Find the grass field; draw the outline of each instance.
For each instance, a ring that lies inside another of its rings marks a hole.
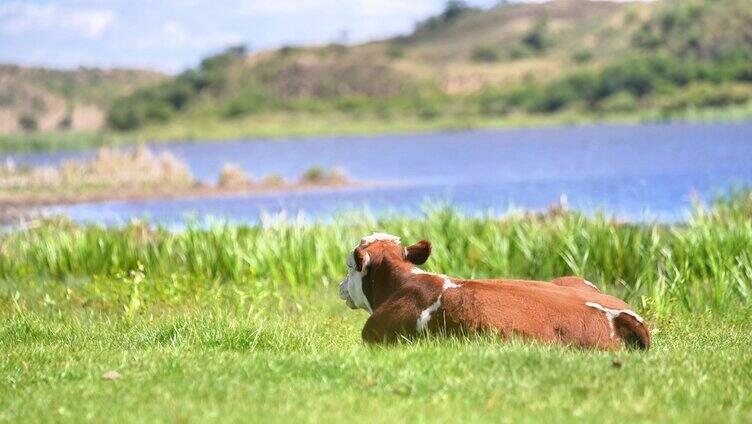
[[[542,420],[604,422],[642,420],[658,422],[748,422],[752,417],[752,401],[748,395],[752,388],[752,327],[749,316],[734,324],[706,316],[651,320],[655,348],[648,353],[633,352],[601,353],[513,342],[502,344],[490,337],[445,341],[425,340],[415,344],[383,348],[366,348],[358,338],[365,315],[347,310],[328,292],[306,301],[301,309],[255,311],[239,305],[192,306],[128,319],[117,313],[60,310],[59,303],[43,310],[3,313],[0,353],[0,420],[19,422],[60,421],[135,421],[188,422],[223,421],[322,422],[497,421],[510,422]],[[102,374],[115,369],[123,377],[114,381],[102,380]]]
[[[321,422],[468,421],[537,422],[543,420],[602,422],[624,421],[749,422],[752,418],[752,275],[752,196],[739,193],[707,210],[698,210],[688,224],[673,226],[619,224],[603,217],[589,219],[573,214],[551,214],[542,217],[472,218],[441,209],[428,212],[425,219],[349,217],[327,225],[246,227],[221,224],[172,233],[138,224],[116,229],[81,227],[62,221],[0,236],[0,420],[19,422],[52,421],[286,421]],[[604,353],[510,341],[502,343],[488,334],[445,340],[431,338],[387,348],[368,348],[359,341],[365,313],[348,310],[336,297],[336,284],[345,273],[344,255],[362,234],[378,229],[395,233],[410,241],[425,237],[434,242],[435,250],[425,269],[469,277],[508,276],[547,279],[555,275],[579,274],[629,301],[648,321],[655,340],[648,353],[625,351]],[[102,379],[107,371],[118,371],[120,379]]]

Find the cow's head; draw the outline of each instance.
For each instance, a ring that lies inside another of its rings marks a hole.
[[[400,243],[400,238],[392,235],[381,233],[375,233],[370,236],[363,237],[360,242],[348,256],[347,261],[348,273],[347,278],[339,285],[339,294],[341,299],[345,300],[348,306],[353,309],[363,308],[370,313],[399,288],[411,271],[414,265],[423,265],[431,254],[431,243],[425,240],[405,248]]]

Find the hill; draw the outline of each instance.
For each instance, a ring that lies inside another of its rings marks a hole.
[[[114,99],[128,94],[138,87],[145,85],[151,85],[164,81],[168,76],[156,72],[132,70],[107,70],[83,68],[68,71],[0,64],[0,134],[34,130],[45,131],[69,130],[76,131],[96,130],[102,127],[107,109]]]
[[[752,3],[746,0],[668,0],[632,3],[579,0],[560,0],[543,3],[502,3],[489,9],[472,8],[460,1],[450,1],[442,13],[417,24],[411,34],[358,45],[288,46],[276,50],[248,54],[243,46],[233,47],[203,60],[199,66],[171,78],[152,76],[160,81],[124,95],[101,97],[101,105],[110,101],[105,124],[121,139],[225,138],[230,137],[427,129],[581,120],[669,119],[703,113],[752,115]],[[70,92],[90,92],[82,86]],[[121,86],[119,93],[129,92]]]

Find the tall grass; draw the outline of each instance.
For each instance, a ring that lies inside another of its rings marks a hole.
[[[0,191],[38,190],[47,191],[57,191],[61,189],[75,190],[87,187],[97,187],[101,188],[114,187],[157,185],[164,185],[185,187],[193,184],[194,178],[186,164],[168,152],[157,155],[145,146],[141,145],[133,149],[124,150],[108,148],[100,148],[95,157],[89,160],[68,160],[57,166],[17,167],[10,159],[0,166]]]
[[[228,281],[265,291],[288,290],[292,291],[332,289],[345,272],[345,256],[361,236],[378,229],[402,236],[407,243],[428,238],[435,248],[426,268],[460,277],[516,277],[546,280],[560,275],[577,274],[597,283],[606,291],[621,295],[641,310],[661,314],[676,312],[733,312],[752,307],[752,196],[743,192],[706,210],[698,209],[686,224],[667,226],[655,224],[622,224],[603,217],[588,218],[572,213],[559,213],[541,217],[513,216],[501,220],[490,217],[467,217],[449,209],[433,210],[424,218],[344,219],[332,224],[258,226],[254,227],[219,224],[206,228],[191,226],[177,233],[136,223],[121,228],[83,227],[64,222],[50,223],[0,236],[0,279],[22,281],[26,279],[117,276],[138,269],[171,291],[177,277],[199,284]]]

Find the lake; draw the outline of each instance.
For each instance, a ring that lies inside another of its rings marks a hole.
[[[752,121],[737,123],[682,123],[627,125],[606,125],[394,135],[335,137],[282,140],[240,140],[217,143],[181,143],[152,146],[155,151],[168,150],[187,162],[198,179],[214,181],[223,163],[232,162],[257,177],[275,172],[294,179],[312,166],[343,168],[352,179],[380,183],[376,186],[291,193],[233,196],[203,199],[126,201],[51,207],[49,211],[63,213],[77,221],[116,224],[135,218],[145,218],[167,225],[180,224],[186,219],[206,220],[211,217],[243,222],[257,222],[264,215],[278,215],[325,220],[354,208],[378,215],[392,212],[415,215],[422,213],[426,206],[437,202],[449,204],[467,213],[504,213],[513,208],[543,210],[566,195],[570,208],[592,213],[599,211],[627,220],[679,221],[686,217],[694,199],[707,201],[733,187],[752,184],[752,125]],[[68,158],[91,156],[91,151],[11,155],[18,163],[53,164]]]

